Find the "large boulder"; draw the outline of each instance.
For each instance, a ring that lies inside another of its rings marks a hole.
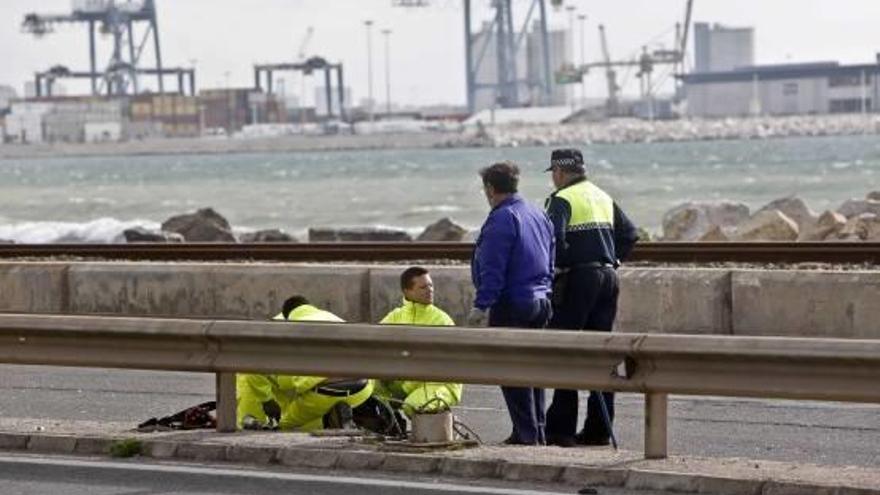
[[[845,226],[841,229],[838,235],[839,239],[848,240],[868,240],[875,241],[880,240],[880,216],[870,213],[865,213],[848,219]]]
[[[182,235],[186,242],[237,242],[230,225],[226,219],[211,208],[205,208],[189,214],[185,214],[172,217],[165,221],[161,227],[163,231],[175,232]]]
[[[766,210],[756,214],[748,220],[737,227],[735,234],[734,239],[740,241],[793,241],[797,239],[799,232],[797,224],[791,219],[781,212],[777,210]]]
[[[430,225],[417,237],[417,241],[434,242],[461,242],[468,231],[463,227],[455,223],[450,218],[442,218],[442,219]]]
[[[159,231],[153,231],[139,226],[134,228],[123,230],[123,236],[126,243],[180,243],[184,242],[184,237],[180,234],[175,232]]]
[[[811,210],[801,198],[794,196],[775,200],[760,209],[759,211],[777,210],[781,212],[789,218],[795,221],[801,231],[806,227],[815,223],[817,219],[817,215]]]
[[[866,199],[876,201],[880,201],[880,191],[872,191],[867,194]]]
[[[812,224],[801,228],[797,241],[823,241],[821,240],[836,238],[837,234],[843,229],[847,222],[846,217],[836,211],[827,210]]]
[[[278,229],[266,229],[242,234],[240,237],[241,243],[261,243],[280,242],[295,243],[299,241],[296,238]]]
[[[703,242],[725,242],[730,240],[729,236],[718,226],[713,226],[709,231],[698,239],[698,241]]]
[[[412,241],[412,237],[407,232],[402,230],[383,228],[361,227],[363,228],[309,228],[309,242],[363,242],[367,241],[380,242],[403,242]]]
[[[844,202],[837,210],[840,213],[848,219],[865,213],[871,213],[876,215],[880,215],[880,201],[868,199],[851,199]]]
[[[663,240],[670,241],[694,241],[700,239],[716,226],[727,232],[734,230],[737,225],[749,218],[749,209],[747,205],[741,203],[725,202],[712,203],[698,202],[689,202],[680,205],[668,211],[663,218]]]

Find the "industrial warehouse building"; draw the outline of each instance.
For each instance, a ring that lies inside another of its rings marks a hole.
[[[696,117],[715,117],[761,115],[794,115],[813,114],[875,112],[880,90],[877,77],[880,72],[880,64],[842,65],[836,62],[776,65],[747,67],[727,71],[696,73],[683,76],[688,115]]]

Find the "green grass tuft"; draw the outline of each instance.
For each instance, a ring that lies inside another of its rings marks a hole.
[[[142,441],[131,438],[115,441],[110,447],[110,454],[112,457],[123,458],[130,458],[142,454],[144,445]]]

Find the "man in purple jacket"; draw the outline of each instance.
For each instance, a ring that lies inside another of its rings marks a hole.
[[[552,223],[542,210],[524,200],[517,192],[519,177],[519,168],[511,162],[502,162],[481,170],[485,194],[492,209],[481,230],[472,261],[472,278],[476,291],[474,305],[468,318],[468,326],[514,327],[519,328],[545,328],[551,316],[550,296],[555,252]],[[505,444],[540,445],[545,444],[545,431],[544,390],[539,388],[502,386],[502,390],[513,425],[513,431]]]

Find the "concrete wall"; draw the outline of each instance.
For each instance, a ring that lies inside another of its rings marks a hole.
[[[262,319],[276,315],[284,298],[298,292],[349,321],[377,321],[400,302],[399,276],[402,266],[256,264],[142,263],[0,263],[0,312],[92,314]],[[880,272],[856,271],[767,271],[755,270],[630,268],[621,270],[621,296],[616,330],[626,332],[797,336],[880,339]],[[438,303],[459,323],[463,322],[474,296],[467,267],[432,267]]]
[[[770,335],[851,338],[880,338],[880,272],[825,272],[821,271],[795,272],[740,271],[732,273],[733,334],[761,336]]]
[[[0,312],[48,313],[57,313],[64,312],[68,306],[67,275],[68,265],[58,263],[26,263],[18,264],[0,263]]]
[[[718,334],[731,334],[731,273],[727,270],[696,269],[692,270],[666,269],[621,269],[620,274],[621,293],[615,330],[624,332],[641,333]]]
[[[350,321],[362,321],[369,315],[368,269],[351,267],[275,265],[191,264],[83,264],[72,264],[68,273],[70,300],[69,312],[76,314],[115,314],[177,316],[183,315],[228,318],[260,319],[271,317],[279,311],[283,301],[291,294],[306,294],[316,304],[329,310]]]

